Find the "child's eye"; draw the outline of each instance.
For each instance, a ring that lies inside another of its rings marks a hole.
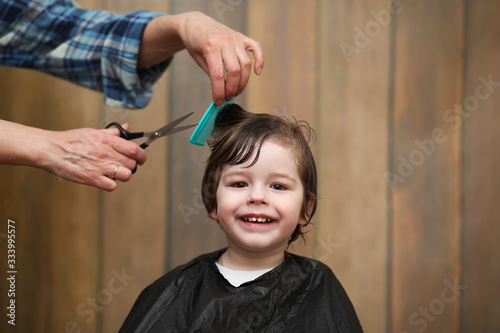
[[[286,186],[285,186],[281,184],[273,184],[271,187],[272,189],[282,191],[282,190],[286,190],[287,189]]]
[[[243,188],[247,186],[248,185],[244,182],[236,182],[234,183],[230,186],[237,188]]]

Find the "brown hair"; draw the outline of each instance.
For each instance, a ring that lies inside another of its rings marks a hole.
[[[256,148],[256,155],[251,165],[257,163],[262,145],[266,140],[272,140],[294,150],[300,178],[304,188],[304,199],[300,214],[309,224],[316,210],[317,204],[317,173],[314,158],[308,143],[313,140],[315,135],[311,127],[304,121],[291,120],[284,117],[267,114],[255,114],[246,111],[236,104],[230,104],[221,110],[215,122],[214,129],[208,143],[211,153],[207,161],[204,176],[202,182],[202,199],[209,215],[217,209],[216,194],[220,179],[223,164],[237,165],[246,162],[253,154]],[[299,236],[303,236],[302,226],[298,224],[288,243],[289,244],[296,240]]]

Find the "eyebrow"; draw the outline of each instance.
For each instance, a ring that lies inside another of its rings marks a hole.
[[[294,177],[291,176],[285,173],[275,172],[274,172],[269,175],[272,178],[283,178],[293,182],[294,184],[298,184]],[[248,172],[245,170],[238,170],[234,171],[224,172],[221,175],[221,179],[232,176],[245,176]]]
[[[285,173],[281,173],[277,172],[276,173],[272,173],[270,176],[274,178],[284,178],[291,181],[296,184],[297,183],[294,177],[291,176]]]

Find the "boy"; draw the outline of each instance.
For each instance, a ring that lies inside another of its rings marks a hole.
[[[316,209],[317,181],[315,162],[308,143],[314,131],[305,122],[292,122],[284,118],[266,114],[250,114],[234,103],[220,111],[209,143],[211,154],[207,162],[202,185],[202,197],[209,216],[217,221],[226,235],[229,247],[200,257],[169,272],[142,292],[121,328],[123,332],[363,332],[349,298],[331,270],[320,262],[286,252],[288,246],[302,234],[302,228],[310,223]]]

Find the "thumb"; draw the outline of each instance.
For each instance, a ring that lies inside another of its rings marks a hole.
[[[120,131],[116,126],[112,126],[108,128],[102,130],[106,132],[106,133],[117,136],[120,136]],[[130,124],[126,123],[122,125],[121,125],[124,130],[128,131],[129,129],[129,125]]]

